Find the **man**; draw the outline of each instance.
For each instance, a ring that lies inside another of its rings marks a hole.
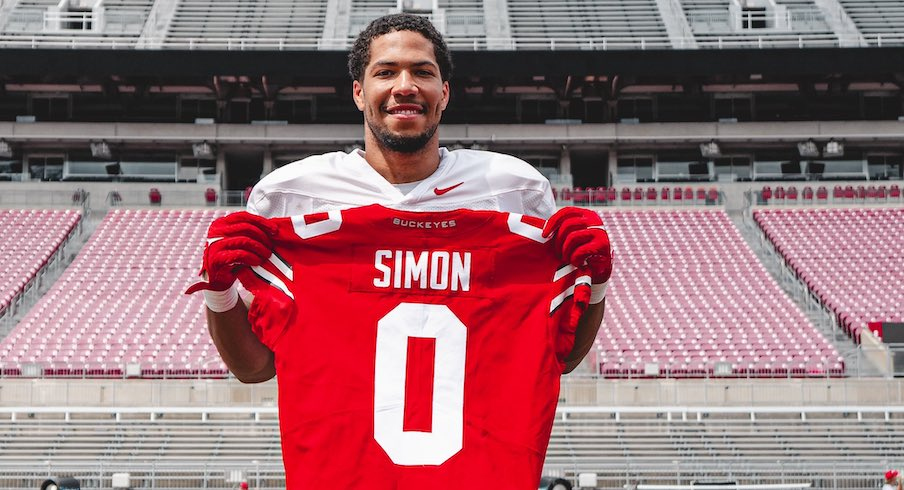
[[[374,20],[358,37],[350,53],[348,66],[353,82],[354,102],[364,115],[364,151],[338,152],[315,156],[282,167],[262,179],[251,192],[247,210],[266,218],[298,215],[377,204],[408,211],[441,211],[457,209],[495,210],[547,218],[556,210],[548,181],[527,163],[507,155],[471,150],[450,151],[439,147],[438,124],[450,98],[451,56],[442,37],[425,17],[397,13]],[[275,375],[273,354],[253,333],[247,317],[251,296],[244,293],[241,302],[235,284],[235,267],[260,265],[268,258],[270,249],[266,232],[248,223],[226,223],[230,233],[210,229],[204,265],[212,290],[205,291],[210,334],[223,360],[236,377],[246,383],[267,381]],[[612,268],[609,241],[598,214],[570,207],[549,220],[543,236],[553,236],[564,258],[576,266],[591,265],[594,287],[592,303],[580,320],[573,349],[566,359],[565,373],[575,369],[591,347],[603,316],[605,289]],[[220,239],[223,235],[241,236],[241,240]]]

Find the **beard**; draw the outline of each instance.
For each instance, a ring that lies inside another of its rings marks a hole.
[[[422,133],[411,136],[404,136],[390,132],[387,128],[378,126],[367,120],[368,127],[380,145],[394,152],[401,153],[415,153],[423,149],[436,133],[438,124],[427,127]]]

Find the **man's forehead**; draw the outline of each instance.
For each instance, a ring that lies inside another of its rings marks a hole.
[[[435,61],[431,60],[427,60],[411,61],[404,62],[397,60],[389,58],[384,58],[382,59],[376,59],[371,62],[371,66],[399,66],[403,64],[410,66],[431,66],[436,67],[438,66]]]
[[[429,64],[437,65],[433,42],[419,32],[405,30],[403,31],[394,31],[374,37],[371,41],[369,52],[372,65],[378,61],[400,61],[396,58],[406,58],[406,63]],[[411,63],[410,58],[421,58]]]

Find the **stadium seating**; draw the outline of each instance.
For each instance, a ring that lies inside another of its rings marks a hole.
[[[722,204],[720,192],[716,187],[707,188],[675,187],[673,191],[670,187],[647,186],[649,187],[622,187],[618,189],[614,187],[579,187],[554,189],[554,197],[562,205],[628,206],[639,205],[680,205],[684,204],[693,205],[717,205]]]
[[[876,466],[904,458],[904,448],[899,441],[904,425],[899,409],[886,415],[881,408],[811,407],[797,411],[792,407],[695,407],[561,407],[553,426],[543,472],[574,479],[579,472],[594,472],[599,474],[598,488],[621,488],[626,479],[678,483],[689,475],[725,475],[747,483],[809,478],[831,473],[838,488],[867,488],[862,475],[881,475]],[[252,408],[218,412],[211,408],[177,409],[158,407],[156,412],[115,413],[111,410],[40,413],[36,418],[1,416],[0,421],[0,465],[5,469],[0,481],[4,488],[36,488],[40,486],[12,486],[9,475],[22,476],[43,470],[51,461],[56,472],[101,479],[114,472],[129,472],[134,481],[154,481],[136,488],[176,489],[197,488],[236,488],[226,480],[231,470],[241,472],[260,489],[286,488],[275,409]]]
[[[443,13],[445,21],[445,30],[444,35],[448,43],[453,46],[466,46],[470,43],[476,43],[479,47],[487,36],[485,25],[486,14],[484,10],[483,1],[479,0],[439,0],[438,7]]]
[[[82,214],[73,210],[9,210],[0,210],[0,269],[4,273],[0,275],[0,313],[5,313],[17,296],[24,292],[26,286],[36,278],[40,271],[51,259],[61,246],[69,237],[79,222]]]
[[[24,364],[38,365],[49,376],[121,376],[132,374],[148,377],[225,376],[226,371],[207,333],[201,297],[181,294],[197,273],[207,227],[214,218],[226,213],[220,210],[115,210],[108,214],[74,261],[52,287],[0,344],[0,362],[7,373],[20,373]],[[129,365],[134,365],[140,372],[127,373]]]
[[[770,25],[768,29],[746,28],[739,28],[744,22],[741,18],[733,19],[729,8],[730,2],[718,0],[681,0],[684,14],[696,40],[697,45],[703,47],[743,47],[758,46],[764,36],[772,46],[777,46],[784,42],[788,47],[795,47],[802,42],[835,42],[836,35],[825,18],[823,13],[812,0],[776,0],[775,5],[786,10],[784,16],[773,13],[764,13],[763,23],[769,23],[778,17],[786,17],[788,26],[778,29]]]
[[[837,317],[839,325],[857,342],[870,321],[904,321],[904,243],[901,239],[904,234],[904,208],[864,208],[860,209],[760,210],[754,213],[755,220],[787,264],[820,302]]]
[[[13,37],[17,36],[32,38],[57,39],[62,43],[72,40],[73,34],[80,35],[90,34],[90,38],[114,37],[120,46],[132,45],[139,38],[155,0],[104,0],[103,5],[102,27],[91,30],[57,30],[47,21],[52,9],[61,3],[53,0],[21,0],[15,4],[5,23],[1,22],[3,36]]]
[[[166,42],[188,44],[202,40],[208,45],[219,43],[237,48],[243,43],[251,47],[255,45],[265,45],[278,49],[281,44],[290,43],[315,48],[319,43],[323,30],[327,4],[326,0],[299,2],[288,0],[257,0],[253,2],[238,0],[219,1],[207,0],[182,0],[176,4],[176,9],[166,31]]]
[[[558,0],[508,0],[507,4],[512,36],[515,46],[521,49],[549,48],[550,41],[563,48],[579,49],[616,47],[620,44],[638,45],[642,38],[660,41],[660,47],[669,47],[668,37],[656,0],[619,0],[602,3],[589,0],[566,1]]]
[[[837,0],[840,5],[861,33],[871,38],[883,35],[900,38],[900,27],[904,21],[904,5],[896,0]]]
[[[748,247],[724,211],[661,210],[651,211],[614,210],[600,212],[612,238],[615,261],[614,274],[603,327],[597,340],[597,353],[601,374],[609,377],[658,376],[688,377],[713,375],[716,363],[726,363],[729,367],[724,375],[757,377],[842,375],[844,371],[843,360],[800,310],[782,291]],[[650,373],[647,364],[656,364],[656,371]]]

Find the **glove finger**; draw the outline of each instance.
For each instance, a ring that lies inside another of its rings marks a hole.
[[[579,266],[583,264],[583,261],[577,261],[574,259],[575,251],[580,247],[592,242],[594,239],[594,234],[585,229],[583,230],[579,230],[568,235],[565,239],[560,249],[563,258],[567,260],[575,266]]]
[[[547,221],[541,234],[543,238],[547,238],[560,227],[562,223],[570,218],[582,216],[581,215],[585,210],[573,207],[564,207],[556,212]]]
[[[271,220],[251,213],[246,211],[239,211],[227,215],[217,219],[215,222],[219,222],[224,225],[228,225],[244,223],[249,223],[266,230],[275,229],[275,225],[273,225]]]
[[[571,261],[572,265],[583,264],[589,261],[593,262],[591,266],[595,274],[602,273],[607,269],[611,271],[611,250],[608,245],[601,249],[599,244],[595,244],[591,242],[580,246],[576,248],[571,256]]]
[[[252,246],[245,246],[238,248],[220,248],[214,253],[209,254],[208,259],[208,271],[223,268],[233,269],[236,266],[255,266],[263,264],[268,259],[271,254],[270,250],[257,243]]]
[[[208,236],[211,238],[217,238],[222,237],[226,238],[243,237],[270,246],[272,243],[271,235],[267,233],[267,231],[249,223],[241,223],[221,226],[216,230],[210,230]]]
[[[587,224],[585,220],[581,218],[576,218],[564,222],[555,233],[555,240],[557,249],[563,250],[563,256],[567,257],[568,255],[564,253],[565,245],[571,236],[582,232],[587,229]]]
[[[262,231],[264,235],[273,236],[279,231],[277,225],[270,220],[244,211],[230,214],[220,218],[211,223],[208,232],[208,236],[227,236],[231,233],[234,233],[241,229],[248,229],[255,228]]]
[[[252,270],[250,267],[241,267],[235,272],[238,279],[246,289],[257,296],[257,293],[260,289],[268,286],[268,284],[256,274]]]

